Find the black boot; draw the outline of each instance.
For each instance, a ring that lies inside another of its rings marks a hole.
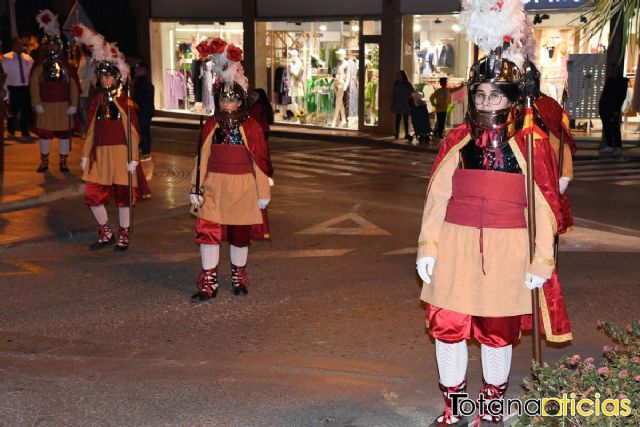
[[[112,229],[109,224],[99,225],[98,236],[98,240],[90,245],[90,250],[98,250],[104,248],[104,247],[115,243],[115,238]]]
[[[68,155],[64,155],[60,154],[60,161],[59,166],[60,172],[67,173],[70,171],[67,164],[67,159]]]
[[[202,270],[199,275],[196,283],[196,287],[198,290],[198,292],[191,296],[191,302],[196,303],[194,302],[204,301],[208,300],[217,296],[218,288],[217,273],[216,268],[204,270]]]
[[[247,295],[248,291],[249,281],[246,269],[246,266],[238,266],[231,264],[231,282],[234,295]]]
[[[473,425],[481,427],[500,427],[504,426],[503,417],[502,415],[489,415],[488,408],[494,403],[503,399],[508,386],[508,382],[495,386],[497,385],[487,384],[483,379],[483,385],[480,392],[484,397],[485,401],[483,410],[484,416],[482,416],[479,412]]]
[[[123,252],[127,250],[129,245],[129,228],[119,227],[117,235],[117,242],[114,248],[114,252]]]
[[[37,169],[38,174],[39,173],[43,173],[47,171],[48,171],[49,161],[49,154],[42,154],[41,152],[41,163]]]
[[[465,427],[469,424],[465,417],[460,416],[458,417],[454,417],[452,413],[453,408],[451,395],[455,393],[466,393],[466,378],[459,385],[451,387],[446,387],[439,383],[439,387],[443,394],[445,402],[445,409],[442,415],[435,419],[428,427]],[[459,420],[454,421],[455,418]]]

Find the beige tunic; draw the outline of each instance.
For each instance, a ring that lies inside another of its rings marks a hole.
[[[70,98],[71,102],[66,101],[62,102],[43,102],[40,95],[40,83],[43,78],[43,64],[38,64],[31,73],[30,82],[30,89],[32,106],[38,105],[42,105],[44,112],[36,114],[36,128],[51,131],[65,131],[73,128],[73,121],[67,113],[68,106],[77,106],[78,92],[78,88],[74,80],[70,78],[68,72],[65,78],[70,84]]]
[[[262,216],[258,204],[258,198],[267,199],[271,198],[268,178],[254,163],[253,167],[254,173],[237,175],[231,174],[208,172],[207,167],[211,149],[212,141],[216,126],[207,137],[203,145],[201,155],[201,167],[200,172],[205,201],[203,205],[195,214],[200,218],[220,224],[231,225],[250,225],[262,223]],[[192,186],[195,186],[196,158],[192,175]],[[246,136],[241,126],[242,137],[246,147]]]
[[[128,172],[127,168],[128,158],[128,153],[127,146],[123,145],[114,145],[110,146],[100,146],[96,147],[96,156],[97,160],[92,163],[90,169],[88,161],[82,177],[83,181],[104,185],[128,185]],[[94,117],[88,129],[86,138],[82,153],[82,157],[90,158],[95,136],[95,128],[96,118]],[[132,160],[139,161],[139,136],[134,126],[131,127]],[[116,102],[117,107],[121,114],[121,123],[126,127],[127,119],[126,111],[121,105]],[[133,186],[137,188],[137,175],[133,172]],[[127,133],[127,129],[125,129],[125,136]]]
[[[537,228],[534,263],[529,264],[528,237],[527,229],[495,229],[487,228],[483,230],[484,265],[485,275],[482,270],[478,229],[445,222],[447,206],[452,193],[452,177],[458,165],[460,147],[453,148],[448,157],[443,160],[430,182],[424,210],[418,250],[418,258],[429,256],[437,258],[431,285],[423,284],[421,299],[435,306],[465,314],[487,317],[508,316],[531,313],[531,292],[524,284],[527,271],[544,278],[550,278],[554,267],[553,257],[554,225],[547,213],[549,208],[541,194],[536,194],[536,224]],[[522,171],[527,171],[522,157],[516,154]],[[510,144],[515,153],[520,153],[517,144],[512,140]]]

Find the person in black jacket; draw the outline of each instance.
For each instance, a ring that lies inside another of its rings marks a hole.
[[[138,117],[140,128],[141,137],[140,146],[142,156],[149,156],[151,149],[151,138],[150,127],[152,118],[155,112],[154,99],[154,87],[150,79],[149,72],[149,68],[146,64],[141,62],[136,65],[134,69],[133,92],[133,99],[138,107]]]
[[[628,79],[623,77],[622,68],[616,63],[612,63],[609,67],[608,77],[605,82],[599,102],[599,114],[603,124],[603,133],[606,146],[600,150],[600,153],[618,157],[622,155],[621,120],[621,108],[627,94],[628,84]]]
[[[396,80],[393,84],[391,110],[395,115],[395,139],[399,139],[400,120],[403,119],[406,140],[411,141],[412,139],[409,132],[408,123],[409,115],[411,111],[408,103],[409,98],[414,91],[414,87],[410,82],[406,74],[403,70],[398,71]]]

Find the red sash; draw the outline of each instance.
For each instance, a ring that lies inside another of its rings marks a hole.
[[[250,155],[244,145],[218,144],[211,144],[211,154],[208,163],[207,171],[221,173],[237,175],[250,173],[254,173]]]
[[[40,97],[43,102],[64,102],[69,101],[69,97],[70,95],[68,82],[64,81],[57,81],[53,82],[49,81],[44,81],[40,82]]]

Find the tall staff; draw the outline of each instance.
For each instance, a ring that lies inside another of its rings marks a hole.
[[[197,195],[199,203],[200,196],[202,196],[200,178],[200,170],[201,156],[203,137],[202,133],[203,127],[203,115],[200,115],[199,128],[199,137],[197,145],[197,157],[196,168],[195,187],[192,191],[192,193]],[[193,211],[198,213],[199,204],[195,204]]]
[[[534,145],[533,124],[532,91],[534,83],[529,73],[526,73],[526,79],[525,86],[526,90],[525,113],[525,120],[524,129],[526,137],[527,161],[527,202],[529,249],[529,262],[532,263],[535,251],[536,225],[535,198],[534,161]],[[537,363],[541,363],[540,319],[539,290],[537,287],[532,290],[533,358]]]
[[[130,167],[132,160],[132,149],[131,140],[132,134],[131,111],[131,80],[130,76],[127,80],[127,98],[126,102],[127,108],[127,152],[128,188],[129,210],[129,232],[133,233],[133,172]]]

